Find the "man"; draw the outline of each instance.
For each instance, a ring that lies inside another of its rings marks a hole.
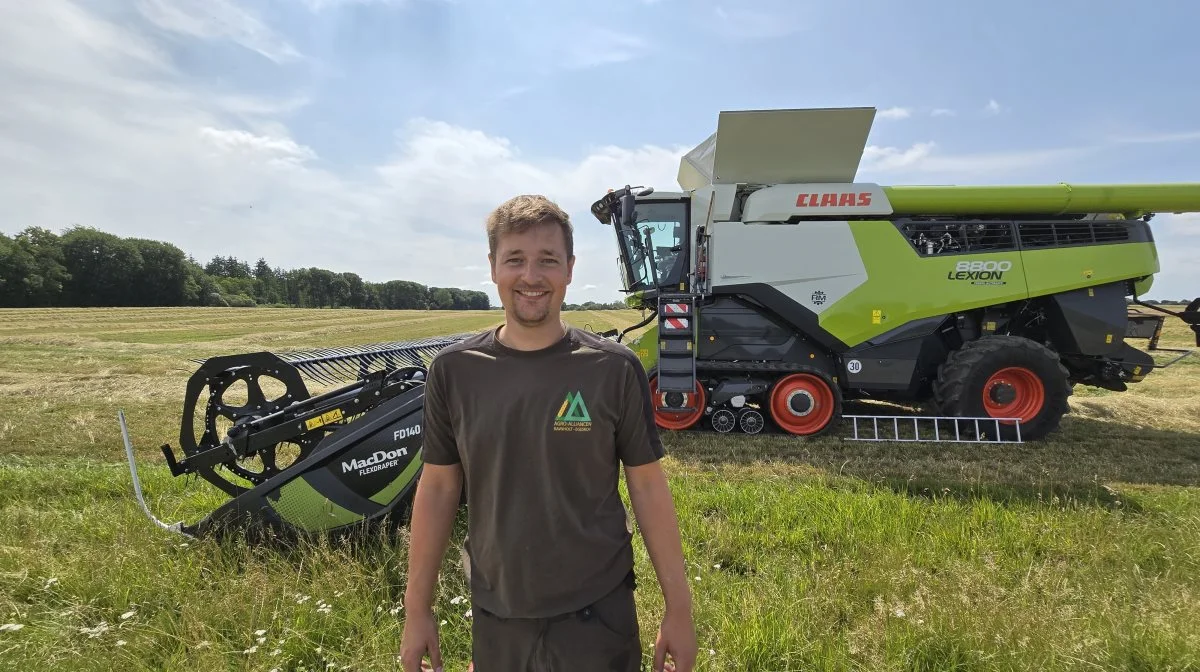
[[[441,668],[438,629],[431,608],[436,580],[464,485],[467,493],[467,541],[472,599],[472,654],[476,672],[554,670],[623,672],[641,670],[640,632],[634,599],[632,535],[618,489],[619,466],[624,466],[632,506],[666,602],[656,642],[653,670],[692,670],[697,645],[674,505],[658,460],[662,455],[645,372],[629,348],[565,324],[559,316],[574,265],[572,225],[566,213],[544,197],[524,195],[501,204],[487,219],[491,276],[504,306],[504,324],[442,350],[430,365],[426,382],[423,434],[424,468],[413,507],[401,661],[405,670],[416,672],[427,654],[434,670]]]

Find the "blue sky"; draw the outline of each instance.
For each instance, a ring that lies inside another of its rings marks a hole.
[[[836,3],[632,0],[592,3],[474,0],[43,0],[0,6],[0,117],[7,131],[0,136],[0,229],[11,234],[32,223],[59,230],[73,223],[173,242],[203,261],[217,253],[289,267],[316,265],[379,280],[399,278],[492,291],[481,221],[491,207],[514,193],[541,192],[558,199],[575,217],[580,258],[568,301],[619,299],[612,233],[589,218],[586,207],[609,186],[631,182],[673,188],[679,155],[712,133],[719,110],[870,105],[880,110],[858,178],[884,184],[1200,181],[1200,49],[1194,37],[1200,6],[1189,2],[1122,4],[1062,0],[1052,7],[1026,0],[1003,3],[845,1]],[[1200,259],[1200,217],[1185,214],[1156,222],[1164,269],[1152,297],[1200,296],[1200,272],[1183,266]]]

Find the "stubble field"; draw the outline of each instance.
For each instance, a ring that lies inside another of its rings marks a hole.
[[[1053,441],[1027,445],[872,444],[826,439],[665,434],[667,470],[679,509],[700,640],[700,670],[1200,670],[1200,362],[1188,358],[1122,394],[1077,388],[1070,415]],[[0,310],[0,669],[30,670],[397,670],[407,550],[403,533],[358,546],[318,543],[292,553],[233,541],[191,541],[159,531],[144,517],[135,500],[115,415],[125,410],[149,504],[164,521],[198,519],[224,500],[206,482],[169,477],[157,446],[176,442],[184,386],[196,357],[396,340],[486,328],[501,319],[498,313],[258,309]],[[437,601],[447,671],[464,669],[469,652],[468,596],[455,548],[447,556]],[[636,538],[643,634],[648,656],[662,605],[649,560]],[[565,313],[572,323],[598,330],[634,324],[637,312]],[[1163,346],[1188,347],[1190,332],[1171,321]]]

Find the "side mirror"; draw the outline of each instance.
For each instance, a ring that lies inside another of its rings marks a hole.
[[[620,197],[620,222],[623,227],[628,226],[632,226],[635,222],[636,196],[628,193]]]

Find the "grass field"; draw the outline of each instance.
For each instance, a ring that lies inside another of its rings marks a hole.
[[[1062,430],[1051,442],[1021,445],[865,444],[838,440],[666,434],[666,467],[677,499],[700,631],[700,670],[1200,670],[1200,362],[1187,358],[1124,394],[1078,388]],[[223,501],[206,483],[169,477],[157,446],[176,440],[184,384],[194,368],[189,358],[250,351],[364,343],[486,328],[500,314],[242,309],[0,310],[0,668],[16,670],[396,670],[407,554],[404,535],[354,547],[322,543],[291,554],[238,542],[186,541],[155,529],[136,506],[116,418],[118,409],[126,410],[149,503],[164,520],[195,520]],[[465,584],[455,551],[448,554],[438,600],[447,670],[464,670],[470,644]],[[641,540],[637,541],[644,642],[650,646],[662,604]],[[567,313],[572,322],[599,330],[632,324],[637,313]],[[1186,348],[1190,332],[1171,321],[1162,345]]]

